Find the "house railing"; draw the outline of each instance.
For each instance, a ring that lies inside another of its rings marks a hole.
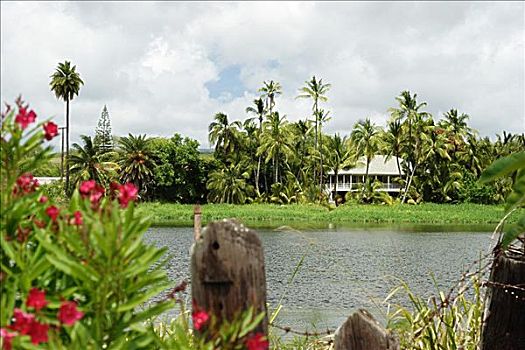
[[[356,190],[363,184],[361,183],[345,183],[339,182],[341,183],[337,183],[336,188],[337,191],[351,191]],[[378,190],[381,191],[398,191],[401,189],[401,185],[400,185],[396,183],[382,183]],[[333,182],[331,185],[329,184],[326,185],[329,190],[332,191],[334,187],[334,186]]]

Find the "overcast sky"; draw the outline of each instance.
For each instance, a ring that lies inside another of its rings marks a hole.
[[[471,125],[483,136],[491,136],[502,131],[523,132],[525,128],[525,54],[525,6],[523,2],[503,3],[472,2],[456,3],[435,2],[319,3],[307,2],[185,3],[91,2],[1,2],[1,101],[12,101],[20,92],[41,118],[54,117],[59,124],[63,124],[64,106],[49,90],[49,77],[59,61],[71,60],[86,84],[71,105],[72,139],[77,142],[79,134],[93,134],[103,106],[107,105],[111,118],[114,134],[140,133],[169,136],[176,132],[198,139],[203,147],[208,147],[207,128],[215,112],[226,112],[232,120],[245,118],[244,108],[250,105],[263,81],[273,79],[282,83],[284,94],[277,99],[277,109],[291,120],[303,119],[310,114],[309,101],[295,100],[298,88],[314,74],[333,86],[323,107],[331,111],[332,119],[325,128],[328,133],[348,133],[357,120],[368,117],[381,124],[388,118],[387,109],[395,105],[395,96],[405,89],[418,93],[418,100],[428,102],[428,110],[437,118],[452,107],[471,115]]]

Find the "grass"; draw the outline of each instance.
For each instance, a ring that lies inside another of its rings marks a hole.
[[[330,225],[383,224],[406,224],[459,225],[463,224],[476,225],[495,226],[503,216],[503,206],[495,205],[483,205],[467,203],[459,204],[440,204],[426,203],[418,205],[361,205],[349,204],[340,206],[336,208],[329,208],[312,204],[290,205],[255,204],[244,205],[212,204],[202,205],[203,223],[226,218],[236,218],[249,226],[263,228],[273,228],[285,225],[301,228],[321,228]],[[151,202],[139,204],[139,210],[152,218],[152,226],[193,226],[193,205]],[[510,223],[517,217],[516,213],[510,219]]]

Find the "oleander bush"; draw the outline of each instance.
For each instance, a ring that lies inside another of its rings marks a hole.
[[[113,183],[106,189],[92,179],[82,182],[67,202],[58,203],[41,189],[32,172],[52,157],[51,147],[46,143],[58,134],[58,126],[51,121],[36,124],[37,114],[19,99],[15,108],[10,107],[2,114],[0,204],[1,209],[0,238],[1,255],[0,320],[2,349],[137,349],[184,348],[182,341],[190,338],[192,346],[187,349],[211,349],[220,337],[223,348],[239,349],[245,346],[251,349],[267,348],[267,341],[259,334],[251,334],[261,317],[246,313],[237,321],[206,338],[196,337],[188,327],[184,330],[184,337],[164,333],[161,338],[155,324],[155,318],[175,306],[174,293],[169,293],[165,298],[158,296],[170,286],[165,270],[165,250],[144,244],[142,237],[149,226],[148,220],[136,212],[135,206],[138,190],[134,185]],[[194,328],[198,329],[215,318],[202,309],[192,315]]]

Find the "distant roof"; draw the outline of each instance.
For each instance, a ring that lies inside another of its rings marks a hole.
[[[377,155],[370,161],[369,171],[368,175],[399,175],[396,160],[397,157],[393,156],[388,160],[386,160],[386,156],[382,155]],[[352,169],[339,170],[339,174],[364,175],[366,174],[366,157],[361,157],[358,161],[362,164]],[[400,157],[399,158],[400,167],[403,161]],[[401,174],[405,173],[401,167]],[[334,172],[330,170],[329,174],[334,174]]]

